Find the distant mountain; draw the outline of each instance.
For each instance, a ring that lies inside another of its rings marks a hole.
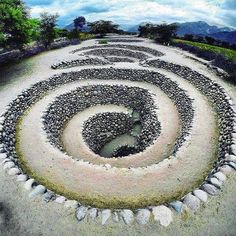
[[[225,31],[230,32],[234,30],[232,28],[224,27],[223,28],[215,26],[212,26],[203,21],[199,21],[197,22],[192,22],[180,23],[176,23],[178,26],[177,35],[182,36],[186,35],[184,34],[202,35],[207,35]]]
[[[224,27],[212,26],[203,21],[200,21],[196,22],[190,22],[180,23],[176,23],[178,26],[177,35],[179,36],[183,36],[186,34],[190,34],[202,36],[210,36],[214,38],[219,40],[228,42],[232,44],[232,43],[236,43],[236,31],[233,29],[228,27]],[[135,25],[128,28],[129,33],[130,32],[138,32],[138,26],[140,25]]]
[[[177,35],[179,36],[183,36],[186,34],[190,34],[202,36],[210,36],[214,38],[219,40],[228,42],[231,44],[236,43],[236,32],[233,28],[225,27],[221,27],[209,25],[209,24],[203,21],[199,21],[195,22],[176,23],[178,26]],[[121,25],[121,28],[129,32],[133,32],[137,33],[139,25]],[[68,25],[64,28],[70,31],[75,28],[73,23],[72,23]],[[86,24],[83,28],[82,32],[89,32],[89,28]]]
[[[72,23],[64,27],[64,29],[68,29],[66,30],[70,31],[74,29],[74,23]],[[85,25],[82,30],[84,32],[88,32],[89,31],[89,27],[86,25]]]
[[[216,39],[223,41],[229,42],[231,44],[235,44],[236,42],[236,31],[230,31],[232,32],[224,31],[223,32],[219,32],[211,34],[208,35]]]

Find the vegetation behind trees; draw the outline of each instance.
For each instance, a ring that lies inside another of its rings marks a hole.
[[[102,37],[103,37],[108,33],[116,33],[120,30],[118,30],[119,25],[115,24],[111,21],[110,21],[98,20],[100,21],[96,21],[94,22],[88,23],[89,28],[90,26],[91,33],[98,34]]]
[[[45,47],[47,48],[54,40],[56,37],[56,32],[55,28],[57,19],[59,16],[58,14],[52,15],[49,14],[45,12],[40,15],[41,19],[40,24],[40,39]]]
[[[169,44],[171,41],[172,37],[176,34],[177,26],[176,24],[156,24],[146,23],[148,24],[140,25],[138,29],[139,31],[139,36],[142,37],[148,37],[153,39],[157,42],[163,44]]]

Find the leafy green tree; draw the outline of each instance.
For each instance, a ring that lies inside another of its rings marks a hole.
[[[101,37],[105,36],[108,33],[116,33],[118,30],[119,25],[115,24],[111,21],[98,20],[100,21],[91,22],[93,23],[88,23],[89,28],[90,26],[91,32],[91,33],[98,34],[100,34]]]
[[[211,37],[207,36],[205,36],[205,39],[208,44],[213,45],[215,41],[215,39]]]
[[[23,1],[19,0],[1,0],[0,3],[0,30],[1,34],[0,39],[4,47],[11,47],[23,49],[24,44],[28,43],[30,40],[29,29],[28,18],[28,14],[27,9]]]
[[[175,34],[177,29],[177,25],[175,24],[159,24],[161,25],[157,25],[154,27],[155,41],[156,41],[162,44],[168,44],[170,43],[172,38]]]
[[[177,26],[176,24],[155,24],[147,23],[147,24],[139,26],[139,36],[145,37],[149,37],[155,39],[155,41],[156,41],[163,44],[167,44],[171,42],[171,38],[176,34]]]
[[[50,14],[46,12],[45,12],[40,15],[41,20],[40,25],[40,37],[42,42],[46,48],[48,48],[57,36],[55,26],[56,28],[56,24],[57,18],[60,16],[57,14]]]
[[[193,41],[194,37],[194,35],[190,34],[185,34],[184,37],[184,39],[189,41]]]
[[[80,31],[86,23],[86,21],[85,17],[81,16],[78,16],[80,17],[75,18],[73,22],[74,22],[74,25],[75,29],[78,29],[76,30]]]
[[[32,19],[28,19],[28,32],[30,39],[30,41],[39,41],[40,39],[40,20],[35,18],[30,18]]]
[[[151,23],[147,23],[145,24],[139,25],[138,29],[139,33],[139,37],[147,37],[152,34],[152,29],[153,31],[154,25]]]

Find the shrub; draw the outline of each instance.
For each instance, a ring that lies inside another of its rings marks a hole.
[[[105,39],[101,39],[101,41],[100,39],[98,43],[101,44],[107,44],[109,42]]]

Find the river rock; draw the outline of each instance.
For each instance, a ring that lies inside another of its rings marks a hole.
[[[23,174],[19,174],[21,175],[18,175],[16,181],[21,182],[25,182],[27,179],[27,175]]]
[[[154,216],[154,220],[159,221],[161,225],[166,227],[167,226],[172,222],[173,218],[172,219],[172,214],[171,210],[167,207],[163,205],[155,207],[152,208],[152,212]]]
[[[235,171],[236,169],[236,163],[234,162],[229,162],[228,165],[233,168],[234,168]]]
[[[56,194],[53,192],[49,190],[47,190],[47,192],[43,194],[43,198],[46,203],[47,203],[56,199]]]
[[[11,161],[6,162],[3,166],[3,169],[6,170],[11,168],[15,166],[15,163]]]
[[[225,159],[227,161],[231,161],[236,163],[236,156],[234,155],[227,155]]]
[[[218,180],[222,181],[222,182],[226,180],[226,176],[221,172],[220,171],[216,172],[213,176],[217,178]]]
[[[124,222],[124,223],[128,225],[132,223],[134,219],[134,215],[132,211],[128,209],[123,209],[120,213],[121,216]]]
[[[76,217],[78,221],[80,221],[84,219],[86,215],[88,208],[84,206],[81,206],[77,208],[76,213]]]
[[[119,216],[117,212],[113,212],[112,215],[112,220],[114,223],[118,223],[119,221]]]
[[[4,153],[0,153],[0,159],[2,160],[7,158],[7,155]]]
[[[66,200],[67,199],[63,196],[58,196],[55,200],[56,203],[63,204]]]
[[[78,206],[78,202],[75,200],[67,200],[64,205],[66,208],[71,208],[76,209]]]
[[[140,209],[137,214],[136,219],[139,224],[144,225],[148,223],[150,216],[151,213],[150,212],[148,209]]]
[[[220,169],[220,171],[226,175],[232,172],[234,169],[228,165],[223,165]]]
[[[208,194],[212,195],[216,195],[220,192],[219,191],[214,185],[208,184],[204,184],[202,187],[202,189],[208,193]]]
[[[98,213],[98,212],[97,208],[92,208],[88,210],[87,213],[87,217],[93,220],[97,217]]]
[[[176,201],[172,202],[169,204],[177,213],[181,213],[182,211],[183,203],[180,201]]]
[[[186,195],[183,201],[184,204],[186,205],[194,212],[200,208],[200,199],[190,193]]]
[[[236,155],[236,145],[234,144],[232,145],[231,146],[231,150],[232,154]]]
[[[8,171],[8,174],[11,175],[18,175],[20,172],[19,168],[13,167],[14,168],[10,168]]]
[[[46,188],[42,185],[38,185],[29,193],[29,197],[32,198],[38,195],[39,195],[43,194],[46,190]]]
[[[210,183],[218,188],[220,188],[222,186],[222,182],[217,179],[218,178],[212,177],[214,178],[210,178],[209,181]]]
[[[109,209],[104,209],[106,210],[102,210],[101,214],[102,220],[102,225],[105,225],[110,217],[111,215],[111,210]]]
[[[34,179],[30,179],[26,181],[24,185],[24,188],[27,190],[31,190],[32,188],[33,183],[34,185],[35,180]]]
[[[193,191],[193,194],[203,202],[207,203],[205,202],[207,202],[208,196],[206,192],[202,190],[198,189],[197,189]]]

